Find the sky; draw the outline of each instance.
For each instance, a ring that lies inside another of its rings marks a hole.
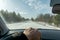
[[[20,13],[22,17],[29,18],[33,18],[31,17],[35,18],[38,17],[36,16],[42,13],[45,14],[45,13],[49,13],[52,14],[51,10],[52,12],[52,8],[50,6],[50,0],[0,0],[0,10],[3,10],[1,9],[6,10],[7,10],[11,12],[15,11],[16,13]]]

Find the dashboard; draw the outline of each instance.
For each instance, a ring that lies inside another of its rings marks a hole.
[[[41,33],[41,40],[60,40],[60,30],[56,30],[48,29],[38,29]],[[14,30],[10,30],[9,34],[11,34],[15,32],[23,32],[25,30],[23,29],[18,29]]]

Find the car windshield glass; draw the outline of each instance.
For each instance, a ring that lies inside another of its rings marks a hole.
[[[0,12],[2,15],[6,24],[9,29],[23,29],[31,27],[34,28],[38,29],[36,28],[43,29],[54,29],[59,30],[60,28],[59,29],[60,25],[60,15],[56,14],[58,15],[52,13],[52,7],[50,5],[50,1],[52,0],[0,0]]]

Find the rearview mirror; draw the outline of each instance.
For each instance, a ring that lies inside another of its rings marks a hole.
[[[60,4],[57,4],[53,6],[52,11],[52,12],[56,14],[60,14]]]

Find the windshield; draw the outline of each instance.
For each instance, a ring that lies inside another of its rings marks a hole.
[[[0,0],[0,13],[1,13],[3,17],[5,22],[6,22],[7,27],[10,29],[25,29],[30,27],[34,28],[38,29],[36,28],[41,29],[60,29],[59,26],[60,28],[60,15],[56,15],[52,13],[52,7],[50,5],[50,0]]]

